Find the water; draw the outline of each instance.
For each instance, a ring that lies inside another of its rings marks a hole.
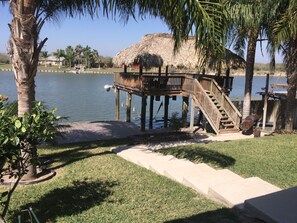
[[[245,77],[243,76],[236,76],[238,77],[234,77],[233,84],[233,89],[230,94],[230,96],[231,100],[235,100],[239,99],[242,100],[244,95],[245,81]],[[255,76],[253,79],[252,95],[252,99],[261,99],[261,96],[256,92],[263,92],[262,88],[265,88],[266,80],[266,76]],[[269,85],[272,84],[278,83],[279,84],[285,84],[287,80],[285,77],[275,76],[273,76],[269,78]],[[268,89],[271,90],[271,88]]]
[[[62,73],[38,73],[36,77],[36,99],[45,102],[49,108],[58,108],[56,114],[65,117],[69,117],[67,121],[79,121],[110,120],[115,120],[115,95],[112,90],[109,92],[104,91],[104,85],[109,84],[113,84],[113,74],[102,74],[98,75],[92,74],[85,74],[81,75]],[[17,99],[17,93],[12,72],[0,72],[0,94],[8,95],[11,101]],[[230,95],[232,99],[239,98],[243,98],[244,90],[244,77],[234,77],[233,89]],[[141,98],[137,96],[133,95],[132,100],[131,118],[134,123],[140,124]],[[265,77],[254,77],[252,98],[262,98],[256,92],[261,91],[261,88],[265,87]],[[170,100],[169,107],[169,118],[174,111],[181,114],[182,98],[178,96],[176,101]],[[120,120],[125,120],[125,115],[126,93],[121,90],[120,99],[121,109]],[[163,97],[161,100],[154,102],[154,115],[158,121],[163,118],[163,105],[158,113],[156,112],[163,101]],[[286,78],[274,77],[270,79],[270,83],[286,83]],[[162,127],[163,122],[155,122],[154,127]],[[147,118],[149,113],[149,106],[147,106]],[[149,105],[149,98],[147,101]]]

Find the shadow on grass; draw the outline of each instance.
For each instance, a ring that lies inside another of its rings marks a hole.
[[[188,217],[177,219],[166,221],[163,223],[216,223],[220,222],[229,223],[235,223],[240,222],[237,216],[231,212],[233,211],[232,210],[227,208],[222,208],[224,209],[219,209],[202,213]]]
[[[112,188],[119,184],[116,182],[104,181],[106,182],[96,181],[91,181],[87,179],[81,181],[76,181],[72,182],[72,185],[64,188],[57,188],[53,190],[46,194],[38,200],[33,203],[28,203],[24,205],[17,211],[13,213],[14,222],[16,222],[16,218],[22,212],[20,211],[26,209],[31,206],[33,210],[37,216],[40,222],[55,222],[58,217],[69,216],[77,214],[96,206],[100,205],[103,202],[112,194]],[[27,216],[22,216],[23,220]]]
[[[200,163],[209,163],[223,168],[226,167],[234,165],[236,161],[233,157],[227,156],[218,152],[206,149],[202,147],[196,146],[189,146],[185,147],[181,147],[167,148],[159,150],[157,151],[165,155],[172,155],[178,158],[183,159],[181,158],[187,159],[193,162]]]
[[[56,165],[51,166],[51,169],[58,169],[79,161],[84,159],[96,156],[100,156],[104,155],[113,154],[113,153],[106,149],[102,148],[102,152],[94,152],[93,149],[96,149],[102,147],[108,147],[122,145],[122,143],[127,141],[119,140],[108,140],[104,141],[96,142],[78,143],[69,145],[60,145],[50,148],[47,146],[38,148],[41,149],[51,149],[52,151],[53,152],[48,155],[39,157],[44,160],[48,160],[51,163],[59,163]]]
[[[59,163],[57,165],[55,164],[50,168],[54,170],[55,170],[66,166],[85,159],[96,156],[100,156],[110,154],[112,154],[112,152],[108,151],[104,151],[96,153],[95,153],[91,151],[85,150],[81,148],[77,148],[69,150],[51,154],[46,157],[51,160],[51,162],[55,163]]]

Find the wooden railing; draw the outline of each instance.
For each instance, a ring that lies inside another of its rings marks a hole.
[[[220,104],[222,106],[229,117],[233,122],[236,128],[239,128],[239,126],[241,119],[242,116],[241,115],[237,108],[236,108],[229,98],[223,91],[221,87],[212,79],[208,78],[204,78],[201,82],[204,89],[210,91],[214,96]]]
[[[165,74],[157,75],[159,74],[144,74],[140,76],[138,75],[140,74],[126,73],[116,73],[114,79],[115,84],[121,86],[132,89],[138,89],[138,90],[143,92],[144,93],[153,93],[168,92],[172,93],[177,92],[177,93],[181,92],[184,79],[184,76],[177,75],[171,76],[165,76]]]
[[[184,77],[182,76],[168,76],[148,75],[143,75],[142,78],[143,88],[142,90],[146,92],[157,91],[168,91],[172,93],[175,91],[179,92],[183,89],[182,88]]]
[[[189,78],[185,78],[184,84],[183,87],[183,91],[184,91],[194,96],[193,98],[196,103],[203,113],[216,133],[219,133],[220,123],[222,116],[221,114],[210,98],[208,96],[206,92],[202,86],[198,81],[197,79]]]
[[[124,86],[128,88],[142,89],[142,83],[141,78],[140,76],[136,74],[126,73],[115,73],[114,76],[114,83],[118,85]]]

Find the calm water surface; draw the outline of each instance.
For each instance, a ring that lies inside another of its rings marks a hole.
[[[38,73],[36,77],[36,99],[45,102],[49,108],[58,108],[57,115],[68,117],[68,121],[83,121],[106,120],[115,120],[115,95],[113,91],[107,92],[104,89],[104,85],[113,83],[113,74],[102,74],[98,75],[92,74],[85,74],[81,75],[62,73]],[[8,95],[11,101],[17,98],[16,86],[14,82],[13,72],[0,72],[0,94]],[[242,98],[244,93],[244,77],[234,77],[233,89],[230,95],[232,99],[238,98]],[[140,97],[133,95],[132,102],[132,121],[139,125],[140,115]],[[260,91],[265,85],[265,77],[254,77],[252,94],[254,98],[259,98],[261,97],[255,93]],[[181,97],[177,97],[176,101],[171,100],[169,105],[170,113],[177,112],[181,115],[181,106],[182,102]],[[125,121],[125,106],[126,96],[125,92],[121,92],[120,98],[121,110],[120,119]],[[162,102],[162,98],[160,102],[154,101],[154,114],[157,120],[162,118],[163,114],[163,106],[157,114],[157,110]],[[270,83],[286,83],[286,78],[274,77],[270,79]]]

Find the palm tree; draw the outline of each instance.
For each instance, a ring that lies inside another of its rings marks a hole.
[[[238,0],[233,0],[229,2],[227,7],[231,18],[230,23],[229,37],[234,43],[234,50],[238,52],[243,57],[243,48],[245,48],[247,43],[246,69],[245,76],[244,102],[243,103],[243,119],[250,115],[251,109],[251,98],[252,86],[254,71],[256,48],[259,34],[263,32],[263,27],[266,21],[267,15],[270,11],[264,7],[264,3],[260,1]]]
[[[66,61],[68,62],[70,69],[72,66],[72,64],[75,58],[75,52],[72,46],[67,46],[65,50],[65,56],[64,54]]]
[[[219,0],[203,1],[205,0],[189,1],[180,0],[164,1],[140,0],[135,1],[91,0],[83,0],[79,1],[67,0],[35,1],[36,0],[9,0],[10,10],[14,18],[9,25],[11,33],[10,44],[11,59],[16,82],[18,94],[18,114],[21,118],[25,112],[31,113],[33,104],[35,100],[35,78],[39,59],[39,55],[47,39],[40,40],[39,37],[40,32],[45,22],[62,14],[72,17],[78,14],[82,15],[86,14],[95,15],[99,8],[108,16],[117,14],[126,21],[130,15],[135,15],[136,9],[141,17],[148,13],[154,16],[158,16],[163,19],[172,31],[178,47],[182,40],[186,38],[191,31],[195,30],[196,42],[197,47],[203,43],[206,49],[211,48],[221,50],[221,46],[224,29],[225,14],[223,6]],[[28,178],[34,178],[36,175],[29,170]],[[0,0],[5,3],[9,1]]]
[[[63,49],[57,49],[57,51],[52,54],[56,57],[57,60],[58,58],[59,66],[59,70],[61,67],[61,58],[64,57],[65,57],[65,53]]]
[[[276,44],[281,47],[282,51],[284,55],[284,61],[286,70],[288,87],[287,102],[286,106],[285,119],[285,129],[290,132],[293,131],[294,115],[294,111],[296,107],[296,102],[297,80],[297,33],[297,2],[294,0],[286,1],[288,0],[279,0],[278,3],[280,15],[279,20],[276,21],[274,28],[274,33],[276,36]]]
[[[49,56],[48,51],[41,51],[41,56],[45,61],[45,67],[47,67],[47,59]]]
[[[76,58],[77,64],[81,64],[82,60],[82,54],[83,48],[80,44],[75,47]]]
[[[97,50],[93,49],[91,53],[90,64],[91,67],[94,67],[95,63],[97,62],[99,58],[99,54]]]
[[[85,59],[86,63],[86,68],[89,68],[89,62],[91,58],[92,53],[91,48],[92,47],[89,47],[88,45],[82,49],[83,57]]]

